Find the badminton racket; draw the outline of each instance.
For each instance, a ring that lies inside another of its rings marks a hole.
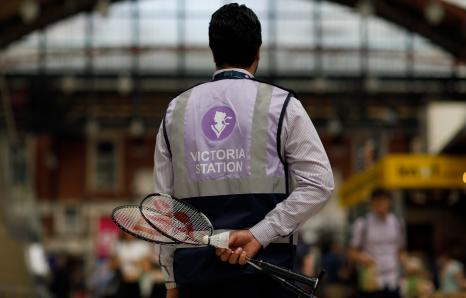
[[[174,242],[156,230],[146,222],[146,220],[142,217],[138,206],[128,205],[115,208],[112,213],[112,220],[121,230],[137,238],[142,240],[166,245],[169,244],[177,244],[180,242]],[[287,289],[295,294],[299,297],[315,297],[311,294],[306,292],[302,289],[275,275],[263,270],[262,268],[252,263],[250,265],[267,275],[278,282]]]
[[[175,242],[197,246],[210,245],[220,248],[228,248],[229,236],[229,232],[225,232],[213,235],[214,230],[212,225],[208,218],[202,213],[192,206],[184,201],[172,197],[166,194],[155,193],[147,196],[142,201],[140,205],[141,216],[155,229]],[[286,279],[293,280],[309,286],[314,291],[319,281],[319,278],[311,278],[263,261],[249,258],[247,260],[248,264],[261,271],[277,277],[279,279],[273,278],[283,283],[291,290],[297,288],[302,291],[301,297],[305,291],[285,280]]]
[[[174,244],[178,243],[167,237],[158,231],[153,228],[141,215],[140,206],[130,205],[126,205],[115,208],[112,213],[112,220],[120,229],[129,234],[139,239],[151,242],[162,244]]]

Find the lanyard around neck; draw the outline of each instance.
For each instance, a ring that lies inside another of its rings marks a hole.
[[[233,70],[229,70],[227,71],[223,71],[215,75],[213,79],[215,81],[225,79],[246,79],[251,78],[251,76],[245,73],[238,71]]]

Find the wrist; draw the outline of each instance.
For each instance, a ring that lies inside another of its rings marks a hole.
[[[276,232],[266,220],[264,219],[249,229],[249,231],[252,235],[259,243],[263,248],[267,247],[273,240],[279,236]]]
[[[172,290],[176,289],[176,283],[174,282],[167,282],[166,281],[165,286],[168,291],[170,290]]]

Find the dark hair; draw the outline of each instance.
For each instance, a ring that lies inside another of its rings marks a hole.
[[[212,51],[216,65],[220,67],[227,64],[232,66],[241,67],[248,67],[252,65],[256,57],[258,50],[262,43],[261,30],[261,25],[255,13],[250,9],[244,5],[239,5],[236,3],[232,3],[223,6],[212,15],[209,25],[209,45]]]
[[[375,188],[372,192],[370,197],[371,201],[375,199],[382,198],[386,198],[391,199],[392,197],[391,193],[387,190],[382,188]]]

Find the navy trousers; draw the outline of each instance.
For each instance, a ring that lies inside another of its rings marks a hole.
[[[255,298],[259,297],[276,298],[287,298],[294,297],[293,293],[290,293],[274,280],[267,276],[260,274],[246,274],[240,277],[228,280],[209,283],[184,286],[180,286],[179,289],[180,298],[216,298],[220,297],[225,298]]]

